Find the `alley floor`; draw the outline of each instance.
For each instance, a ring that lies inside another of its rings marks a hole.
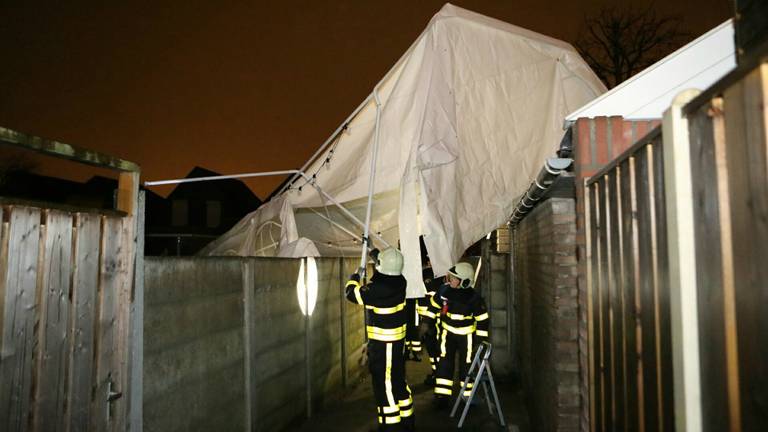
[[[361,432],[375,431],[377,424],[375,415],[376,411],[369,377],[365,376],[363,380],[347,388],[337,401],[314,413],[313,417],[291,429],[303,432],[328,432],[332,431]],[[496,419],[490,415],[483,399],[479,398],[480,404],[471,407],[461,430],[472,431],[513,431],[528,432],[530,429],[520,386],[503,380],[499,377],[495,377],[500,400],[507,425],[503,429]],[[462,406],[454,419],[449,417],[450,410],[437,410],[432,407],[432,387],[425,385],[423,381],[429,370],[428,360],[424,356],[420,362],[407,361],[407,380],[413,392],[416,420],[416,431],[423,432],[456,430]]]

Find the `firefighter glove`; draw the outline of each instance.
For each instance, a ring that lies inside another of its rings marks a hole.
[[[380,252],[379,249],[375,248],[369,252],[369,256],[375,261],[377,259]]]

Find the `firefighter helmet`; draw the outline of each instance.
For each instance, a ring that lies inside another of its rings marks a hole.
[[[460,262],[450,269],[449,268],[448,274],[460,280],[460,288],[471,288],[474,284],[474,271],[473,266],[469,263],[464,262]]]
[[[403,257],[400,251],[394,248],[388,248],[377,255],[375,267],[378,272],[386,275],[395,276],[401,275],[404,262]]]

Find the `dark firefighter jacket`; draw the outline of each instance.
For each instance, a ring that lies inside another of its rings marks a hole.
[[[351,302],[365,306],[367,317],[367,334],[369,339],[386,342],[392,342],[404,339],[406,334],[407,317],[405,312],[406,280],[402,275],[390,276],[379,273],[375,273],[366,286],[362,286],[352,278],[346,283],[346,298]]]
[[[417,312],[420,316],[425,317],[431,318],[433,320],[437,319],[433,312],[430,311],[429,307],[431,298],[435,295],[436,292],[440,290],[441,285],[443,285],[442,278],[436,278],[432,279],[423,281],[425,282],[426,292],[425,296],[418,299]]]
[[[488,337],[489,317],[485,302],[481,296],[472,288],[458,289],[450,288],[441,289],[430,299],[429,312],[439,318],[441,327],[453,334],[460,335],[475,334],[481,342]],[[431,319],[427,315],[424,319]]]

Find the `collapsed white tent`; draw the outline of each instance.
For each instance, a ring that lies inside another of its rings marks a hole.
[[[466,248],[507,220],[516,203],[548,157],[553,156],[562,135],[563,117],[606,91],[603,85],[570,44],[450,5],[446,4],[370,95],[302,170],[307,176],[295,178],[283,192],[248,216],[202,252],[209,255],[276,256],[360,256],[362,226],[330,201],[330,196],[360,221],[365,220],[372,159],[376,154],[370,227],[374,247],[384,245],[375,235],[403,251],[409,298],[421,296],[424,291],[421,275],[419,236],[423,234],[435,274],[444,274],[461,256]]]

